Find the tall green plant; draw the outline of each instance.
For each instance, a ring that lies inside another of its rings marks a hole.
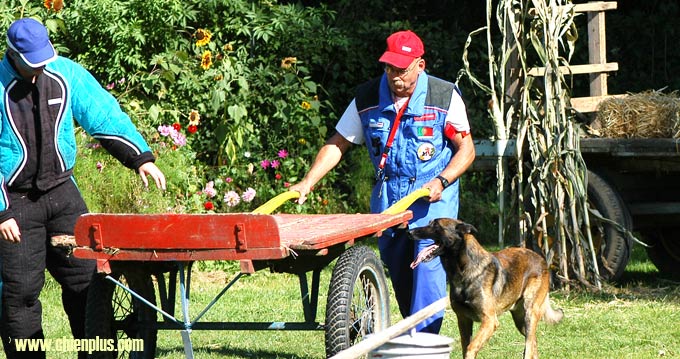
[[[343,37],[330,25],[335,14],[324,6],[310,7],[266,1],[235,0],[231,1],[175,0],[156,2],[137,0],[75,0],[66,2],[64,8],[54,9],[40,0],[9,0],[0,4],[0,22],[8,26],[17,17],[34,16],[48,26],[52,39],[60,53],[84,65],[114,94],[150,143],[163,170],[169,174],[172,194],[147,207],[162,211],[249,211],[280,192],[284,191],[306,171],[317,150],[328,135],[329,114],[333,112],[324,91],[312,77],[315,68],[321,68],[334,56],[332,49],[345,43]],[[136,208],[128,201],[142,192],[137,188],[113,185],[103,190],[97,190],[105,176],[120,170],[102,150],[83,147],[83,165],[79,164],[81,189],[96,192],[91,197],[94,208],[109,211],[127,211]],[[284,210],[319,213],[348,210],[346,193],[335,193],[327,184],[335,180],[332,174],[318,186],[313,197],[302,207],[291,205]],[[118,194],[115,199],[106,193],[109,189]],[[97,163],[105,165],[97,171]]]
[[[578,130],[566,110],[570,96],[563,68],[568,68],[576,37],[573,6],[569,0],[505,0],[499,2],[496,9],[496,19],[502,39],[498,51],[493,48],[491,25],[492,3],[487,0],[487,27],[474,33],[486,33],[489,58],[489,86],[473,77],[468,65],[466,70],[476,84],[491,96],[489,112],[495,123],[497,139],[504,140],[515,137],[518,162],[512,180],[512,204],[515,209],[513,220],[517,225],[521,243],[541,249],[549,263],[558,263],[557,273],[563,285],[568,285],[572,278],[583,284],[599,286],[596,250],[593,246],[589,226],[585,164],[580,154]],[[504,189],[507,167],[500,161],[497,168],[500,189]],[[542,82],[527,74],[528,69],[535,66],[543,69]]]
[[[77,59],[107,76],[107,86],[134,115],[139,125],[147,135],[170,150],[194,154],[202,177],[194,193],[183,196],[189,205],[179,207],[194,208],[194,201],[203,201],[202,211],[249,211],[297,181],[307,169],[315,153],[327,136],[328,111],[322,111],[329,104],[321,87],[312,79],[309,64],[322,63],[333,55],[331,49],[343,40],[326,24],[334,14],[322,6],[315,8],[244,0],[171,2],[164,5],[134,0],[119,2],[80,0],[63,17],[71,31],[63,34],[63,42],[73,48]],[[326,212],[346,210],[345,194],[333,192],[326,184],[334,180],[332,174],[314,191],[317,195],[304,207],[286,208],[293,211]],[[92,27],[113,13],[119,19],[102,27]],[[178,6],[185,8],[186,13],[174,13]]]

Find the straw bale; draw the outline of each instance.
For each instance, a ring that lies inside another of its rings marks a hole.
[[[678,138],[680,134],[680,98],[676,92],[666,94],[659,91],[648,91],[619,98],[612,98],[602,101],[598,107],[596,118],[601,126],[599,130],[602,137],[615,138]]]

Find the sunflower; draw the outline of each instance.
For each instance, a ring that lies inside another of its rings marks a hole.
[[[312,107],[310,103],[306,101],[304,101],[301,103],[301,107],[305,110],[308,110],[312,108]]]
[[[204,70],[208,70],[211,67],[212,63],[212,56],[211,51],[207,50],[203,53],[201,60],[201,66]]]
[[[209,30],[198,28],[194,35],[196,39],[196,46],[200,47],[206,45],[210,42],[212,34]]]
[[[44,0],[44,7],[48,10],[52,10],[56,12],[57,12],[61,11],[64,7],[64,1],[62,0]]]
[[[295,57],[285,57],[281,62],[281,68],[288,69],[292,67],[292,65],[296,64],[297,60],[297,58]]]
[[[200,120],[200,115],[198,111],[196,110],[192,110],[189,115],[189,125],[197,126],[199,124]]]

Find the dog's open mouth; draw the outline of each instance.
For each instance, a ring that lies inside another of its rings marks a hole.
[[[432,244],[421,251],[416,258],[410,265],[411,269],[415,269],[421,262],[426,262],[430,261],[436,257],[435,252],[439,247],[437,244]]]

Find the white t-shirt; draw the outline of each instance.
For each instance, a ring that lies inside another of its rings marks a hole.
[[[336,130],[347,140],[355,144],[361,144],[365,142],[364,134],[355,99],[354,98],[345,111],[336,125]],[[452,96],[445,121],[452,124],[458,133],[470,133],[470,127],[466,111],[465,105],[462,99],[456,91],[452,91]]]

